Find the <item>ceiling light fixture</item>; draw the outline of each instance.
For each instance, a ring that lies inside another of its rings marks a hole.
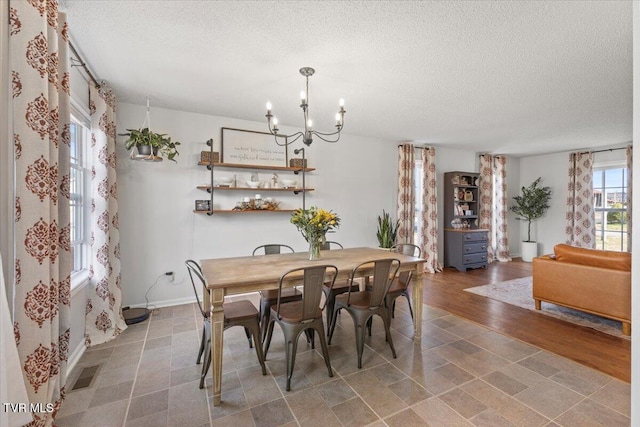
[[[281,146],[288,145],[292,143],[301,137],[303,138],[303,143],[308,146],[313,142],[313,135],[327,142],[334,143],[338,141],[344,124],[344,99],[340,99],[339,104],[339,110],[336,116],[336,131],[332,133],[324,133],[314,130],[312,121],[309,117],[309,77],[313,75],[315,71],[312,67],[302,67],[299,71],[306,79],[306,90],[301,91],[301,107],[303,111],[304,119],[304,132],[297,132],[290,135],[279,135],[278,120],[271,112],[272,106],[270,102],[267,102],[267,115],[269,132],[274,135],[276,143]],[[283,143],[277,138],[284,138]]]

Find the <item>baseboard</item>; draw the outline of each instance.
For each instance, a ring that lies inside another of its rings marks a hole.
[[[135,308],[159,308],[172,306],[186,304],[195,303],[196,301],[195,295],[194,296],[188,297],[166,300],[156,301],[150,301],[147,306],[147,303],[137,304],[132,304],[128,307]]]
[[[81,342],[68,357],[67,368],[67,380],[69,375],[72,371],[83,355],[86,350],[86,345],[83,339]]]
[[[149,301],[148,306],[147,303],[124,305],[131,308],[150,308],[148,309],[167,307],[179,305],[186,304],[196,303],[196,299],[194,295],[190,297],[187,297],[174,299],[155,301]],[[241,296],[246,294],[237,294],[233,297]],[[256,293],[254,292],[249,292],[248,294]],[[200,300],[203,295],[199,295]]]

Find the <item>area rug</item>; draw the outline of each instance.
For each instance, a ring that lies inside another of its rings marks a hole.
[[[575,310],[546,302],[542,302],[542,310],[537,311],[532,296],[532,276],[525,277],[493,284],[464,289],[465,291],[480,295],[503,302],[567,321],[583,326],[589,327],[602,332],[627,339],[631,338],[623,335],[621,329],[621,322],[616,321]]]

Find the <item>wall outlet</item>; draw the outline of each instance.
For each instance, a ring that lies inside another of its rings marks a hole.
[[[175,279],[175,273],[172,271],[168,271],[170,272],[166,272],[165,274],[167,277],[169,281],[169,282],[173,282]]]

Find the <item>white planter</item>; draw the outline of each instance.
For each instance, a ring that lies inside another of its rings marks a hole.
[[[526,242],[522,241],[521,244],[521,256],[523,261],[528,262],[532,262],[533,258],[537,257],[537,242]]]

